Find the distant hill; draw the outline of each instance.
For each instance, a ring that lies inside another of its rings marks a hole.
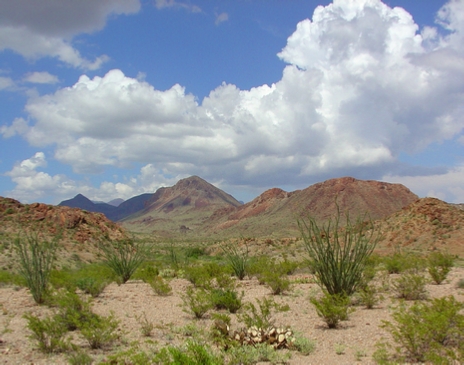
[[[387,218],[376,223],[383,233],[383,238],[379,244],[379,248],[382,247],[388,251],[395,249],[403,249],[416,250],[420,252],[432,251],[436,250],[445,251],[455,254],[464,255],[464,249],[464,211],[462,205],[450,204],[434,198],[424,198],[415,201],[397,212],[393,213]]]
[[[124,199],[118,198],[116,199],[114,199],[108,202],[107,204],[117,207],[122,203],[124,202]]]
[[[0,233],[3,243],[16,238],[18,234],[24,239],[26,234],[32,231],[38,231],[44,238],[49,239],[60,233],[60,255],[66,259],[72,259],[71,255],[75,254],[84,260],[95,260],[94,254],[97,250],[96,242],[107,239],[118,239],[127,237],[127,232],[119,225],[106,218],[103,214],[86,211],[78,208],[72,208],[64,206],[55,206],[39,203],[23,204],[13,199],[0,197]],[[6,260],[11,262],[11,257],[4,257],[4,252],[0,252],[0,267]]]
[[[263,235],[288,236],[298,235],[297,221],[308,216],[314,217],[317,221],[322,222],[335,215],[338,206],[342,212],[348,211],[353,218],[367,213],[372,220],[384,218],[417,200],[418,196],[413,193],[403,185],[369,180],[359,180],[349,177],[344,177],[330,180],[312,185],[305,189],[292,192],[286,192],[277,188],[268,190],[250,202],[239,207],[226,209],[216,212],[209,222],[207,231],[222,235],[230,235],[238,232],[242,235],[263,236]]]
[[[144,209],[146,201],[154,194],[147,193],[132,198],[125,201],[121,199],[115,199],[121,203],[119,205],[113,201],[109,203],[95,203],[90,200],[81,194],[76,195],[74,198],[63,201],[57,205],[61,206],[65,206],[74,208],[78,208],[92,212],[102,213],[109,219],[113,221],[118,221],[131,215],[143,209]]]
[[[121,224],[129,230],[140,232],[155,232],[161,235],[167,235],[185,233],[193,230],[196,234],[216,210],[225,208],[236,207],[242,205],[235,198],[197,176],[193,176],[188,178],[180,180],[177,184],[172,187],[164,187],[157,190],[149,199],[145,204],[144,209],[133,215],[122,220]]]

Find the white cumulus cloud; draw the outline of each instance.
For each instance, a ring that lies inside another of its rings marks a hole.
[[[139,0],[78,1],[70,0],[44,0],[39,2],[28,0],[0,0],[0,50],[10,49],[29,59],[36,59],[48,56],[55,57],[66,64],[74,67],[92,70],[97,69],[109,58],[104,55],[97,57],[93,61],[83,58],[80,53],[72,44],[72,38],[76,35],[82,33],[90,33],[102,29],[106,22],[107,17],[111,14],[130,14],[138,12],[140,8]]]
[[[362,171],[371,177],[394,176],[398,156],[401,152],[418,153],[430,144],[460,137],[464,126],[462,103],[464,96],[464,43],[455,40],[462,38],[462,2],[451,1],[439,13],[439,20],[447,29],[429,27],[421,32],[411,15],[401,8],[391,8],[379,0],[335,0],[331,5],[317,7],[311,19],[301,21],[278,56],[286,63],[281,80],[271,85],[263,85],[247,90],[241,90],[234,85],[223,83],[200,102],[179,84],[167,90],[158,90],[143,80],[128,77],[120,70],[113,70],[101,77],[90,78],[84,75],[73,86],[63,88],[52,94],[30,99],[26,107],[30,124],[24,131],[24,123],[2,129],[5,136],[20,132],[33,146],[55,145],[55,159],[72,166],[76,172],[99,172],[108,166],[129,167],[135,162],[146,164],[171,176],[196,174],[208,179],[219,176],[225,184],[269,186],[288,183],[302,184],[306,181]],[[158,6],[170,6],[177,2],[165,1]]]
[[[47,72],[33,72],[25,75],[23,79],[26,82],[30,83],[47,84],[54,84],[59,82],[59,81],[58,77]]]

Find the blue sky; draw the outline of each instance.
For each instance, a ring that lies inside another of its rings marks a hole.
[[[293,191],[330,178],[349,176],[404,184],[420,197],[433,196],[449,202],[464,202],[464,0],[398,0],[392,1],[369,0],[303,1],[293,0],[110,0],[104,1],[0,0],[0,195],[26,203],[39,202],[55,204],[81,193],[93,200],[125,199],[174,184],[180,179],[196,174],[245,202],[274,186]]]

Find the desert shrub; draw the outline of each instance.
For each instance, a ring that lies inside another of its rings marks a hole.
[[[291,348],[296,350],[303,355],[307,356],[313,352],[314,352],[316,345],[314,341],[302,336],[301,334],[295,334],[294,340],[291,344]]]
[[[451,270],[454,264],[454,256],[446,253],[438,252],[433,252],[427,257],[427,261],[428,265],[427,264],[428,271],[434,282],[439,285],[444,281]]]
[[[168,346],[162,349],[155,357],[155,363],[158,364],[169,365],[173,364],[180,365],[223,365],[224,361],[223,357],[214,353],[212,349],[206,345],[200,343],[196,341],[187,341],[185,345],[181,347]]]
[[[264,329],[268,328],[274,324],[273,314],[277,311],[284,311],[288,310],[288,306],[284,306],[277,303],[272,299],[265,298],[261,300],[257,299],[256,301],[258,306],[257,308],[252,302],[248,302],[243,305],[242,310],[238,313],[237,317],[238,321],[245,324],[247,328],[255,327]]]
[[[265,343],[261,344],[257,344],[253,346],[244,346],[234,347],[230,348],[227,352],[227,364],[232,365],[250,365],[259,363],[282,364],[287,364],[291,354],[277,351],[271,346]]]
[[[24,278],[24,277],[15,273],[9,272],[11,271],[0,270],[0,286],[7,285],[17,285],[22,286],[26,285]]]
[[[119,324],[119,321],[115,319],[114,314],[112,313],[108,316],[102,316],[94,314],[88,318],[80,327],[81,333],[85,339],[89,344],[91,349],[98,349],[111,344],[118,338],[117,328]]]
[[[95,298],[99,296],[104,290],[108,284],[108,282],[103,279],[99,279],[91,277],[84,277],[80,278],[77,278],[75,281],[76,286],[86,294],[88,294]]]
[[[52,287],[56,289],[66,288],[68,290],[73,290],[75,287],[75,283],[73,278],[73,274],[71,271],[67,270],[52,270],[50,274],[50,277],[49,282]]]
[[[239,280],[243,280],[248,273],[249,259],[249,254],[248,247],[245,243],[244,249],[239,249],[234,243],[229,245],[224,245],[221,247],[224,254],[232,269],[234,274]]]
[[[213,313],[211,316],[213,320],[213,324],[211,326],[210,332],[210,336],[213,340],[214,344],[220,348],[227,349],[233,344],[233,341],[229,335],[230,324],[231,322],[231,318],[229,314],[219,313]]]
[[[68,331],[73,331],[79,328],[94,315],[91,310],[90,305],[90,301],[83,300],[79,295],[72,291],[61,290],[50,297],[50,304],[58,308],[57,316],[66,327]]]
[[[298,225],[309,256],[316,281],[320,286],[330,294],[336,294],[350,296],[363,284],[363,274],[367,260],[372,253],[380,237],[371,222],[364,222],[364,217],[358,217],[353,224],[347,213],[345,217],[345,225],[342,229],[340,224],[341,216],[340,210],[337,206],[337,214],[335,218],[329,220],[327,224],[319,225],[314,218],[310,217],[306,220],[299,220]]]
[[[70,353],[67,357],[67,360],[70,365],[92,365],[94,362],[93,358],[88,354],[82,350],[79,349]]]
[[[59,237],[58,235],[51,241],[40,238],[37,232],[25,234],[25,240],[19,236],[13,242],[14,247],[19,259],[19,272],[23,277],[36,303],[41,304],[45,301],[51,272],[55,258]]]
[[[159,357],[156,361],[156,354],[152,351],[147,352],[140,348],[139,344],[132,344],[130,348],[119,351],[106,357],[100,364],[125,365],[131,365],[160,364],[166,364],[166,362],[160,362]]]
[[[27,313],[23,316],[27,321],[27,326],[32,333],[29,337],[34,340],[37,341],[39,350],[45,353],[61,352],[66,350],[69,346],[69,342],[64,339],[67,332],[67,329],[60,316],[47,317],[42,319],[32,314]]]
[[[238,294],[236,290],[232,289],[215,288],[211,290],[211,300],[214,307],[219,310],[221,309],[225,309],[232,313],[236,313],[242,306],[242,299],[245,293]]]
[[[270,268],[261,274],[261,279],[265,285],[269,287],[274,295],[278,295],[283,293],[290,289],[290,281],[284,272],[281,267],[277,266],[278,267]]]
[[[416,270],[422,270],[425,266],[425,262],[423,258],[415,254],[408,252],[402,252],[398,251],[390,255],[383,257],[382,261],[385,268],[389,274],[399,274],[407,271]]]
[[[186,313],[190,313],[194,315],[198,319],[202,318],[209,310],[213,308],[213,303],[211,299],[211,296],[209,291],[202,288],[196,288],[188,287],[184,295],[182,295],[183,306]]]
[[[357,292],[359,299],[360,304],[364,305],[367,309],[373,309],[376,304],[382,299],[382,297],[379,293],[376,287],[372,285],[369,285],[364,287]]]
[[[136,319],[140,326],[141,333],[146,337],[150,337],[155,327],[153,323],[154,322],[149,321],[147,317],[145,312],[142,313],[144,314],[140,316],[136,316]]]
[[[136,279],[141,280],[148,283],[151,280],[159,275],[159,269],[150,262],[144,262],[144,263],[140,265],[138,269],[134,272],[133,279],[138,280]]]
[[[253,276],[257,278],[260,284],[264,284],[263,278],[263,274],[269,270],[269,268],[273,263],[273,261],[269,256],[265,255],[259,255],[261,256],[257,256],[250,258],[248,268],[248,275],[253,277]]]
[[[195,246],[193,247],[188,247],[185,252],[185,257],[189,259],[194,258],[192,259],[197,259],[202,256],[206,256],[206,252],[204,248],[203,247]]]
[[[106,265],[113,270],[121,283],[126,283],[132,276],[138,267],[150,257],[151,250],[147,245],[140,241],[136,241],[132,239],[121,239],[121,240],[101,242],[99,246]]]
[[[322,296],[318,298],[313,296],[310,300],[314,306],[318,315],[322,318],[329,328],[333,329],[338,327],[340,321],[347,320],[349,312],[350,304],[350,298],[343,294],[331,294],[325,291]]]
[[[426,285],[427,281],[421,274],[414,271],[412,271],[403,274],[393,282],[392,286],[398,297],[399,298],[407,300],[417,300],[424,299],[427,293],[426,289]]]
[[[464,289],[464,279],[459,279],[458,284],[457,282],[456,287],[460,289]]]
[[[172,289],[168,281],[167,281],[160,276],[156,276],[148,282],[148,283],[156,294],[162,296],[167,296],[171,294],[172,293]]]
[[[192,265],[184,268],[184,277],[191,283],[196,287],[201,288],[208,288],[212,286],[211,282],[213,278],[205,265]]]
[[[395,343],[399,345],[395,349],[394,362],[415,362],[435,364],[442,364],[461,363],[464,359],[464,349],[462,345],[464,338],[464,316],[461,312],[464,307],[464,304],[456,300],[453,296],[433,299],[429,302],[417,302],[408,308],[403,305],[399,306],[392,314],[393,322],[384,322],[384,326],[391,334]],[[389,357],[387,347],[384,343],[377,352],[376,356],[385,360]]]

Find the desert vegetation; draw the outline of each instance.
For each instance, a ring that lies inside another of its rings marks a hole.
[[[2,251],[12,254],[13,270],[0,271],[2,321],[0,351],[13,362],[27,360],[39,364],[242,364],[371,363],[387,364],[424,362],[434,364],[462,362],[464,358],[463,270],[460,258],[444,251],[418,252],[398,247],[388,254],[378,255],[375,250],[379,235],[370,221],[354,220],[340,214],[323,226],[310,219],[300,221],[301,238],[278,240],[247,237],[221,242],[174,241],[164,242],[152,240],[146,234],[121,240],[106,240],[98,245],[99,251],[91,262],[83,262],[77,255],[66,261],[60,260],[60,235],[54,240],[45,240],[37,230],[19,236],[3,235]]]

